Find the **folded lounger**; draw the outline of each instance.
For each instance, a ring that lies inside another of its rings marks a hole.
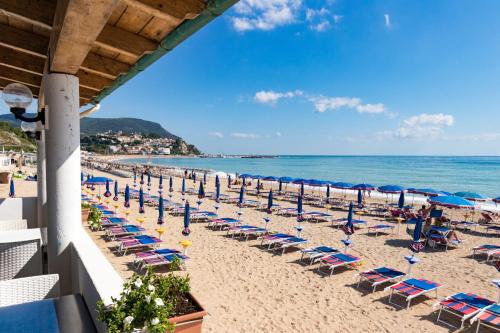
[[[488,232],[493,232],[497,233],[498,236],[500,233],[500,226],[492,225],[494,226],[487,226],[487,228],[486,228]]]
[[[309,248],[301,250],[301,259],[299,260],[303,261],[304,257],[307,257],[310,261],[310,266],[314,263],[320,258],[330,255],[334,253],[339,253],[338,249],[333,248],[325,246],[319,246],[317,247]]]
[[[142,268],[153,267],[168,265],[172,264],[172,263],[175,259],[179,259],[182,267],[183,268],[185,269],[185,261],[190,258],[180,253],[170,253],[168,254],[158,254],[154,256],[145,258],[142,259]]]
[[[181,251],[175,249],[163,248],[162,249],[158,249],[147,251],[139,252],[135,253],[134,258],[134,264],[136,265],[141,264],[144,258],[153,257],[157,255],[164,254],[168,254],[181,253]]]
[[[259,201],[255,200],[245,200],[244,202],[243,200],[243,205],[241,206],[246,207],[258,207],[262,204]]]
[[[319,260],[320,264],[317,271],[321,272],[321,270],[325,265],[330,271],[330,275],[334,274],[333,273],[335,268],[339,267],[348,266],[360,262],[361,258],[349,254],[341,253],[337,253],[324,257]]]
[[[432,281],[423,279],[418,279],[412,278],[397,283],[384,289],[387,290],[391,289],[391,293],[389,297],[389,303],[394,305],[398,307],[402,307],[400,305],[392,302],[392,296],[395,294],[399,295],[406,299],[407,303],[407,310],[410,306],[411,300],[417,297],[428,293],[432,291],[436,291],[436,299],[437,295],[438,288],[442,287],[442,285]]]
[[[285,238],[280,240],[275,243],[275,250],[282,250],[281,256],[285,253],[285,252],[287,248],[300,246],[301,245],[307,243],[307,240],[299,237],[293,237],[289,238]]]
[[[133,235],[140,234],[146,230],[143,227],[132,224],[128,224],[126,225],[109,227],[106,231],[107,235],[110,239],[115,239],[113,238],[129,235]]]
[[[162,240],[153,236],[145,235],[136,235],[134,236],[128,236],[118,239],[119,244],[118,247],[118,252],[125,255],[128,250],[146,247],[154,247],[163,242]]]
[[[476,333],[479,332],[480,326],[482,325],[488,328],[492,329],[496,331],[500,331],[500,304],[494,304],[479,312],[471,321],[472,323],[477,320],[478,322],[477,326]]]
[[[281,233],[274,233],[276,234],[271,234],[260,237],[261,241],[261,246],[268,246],[268,250],[276,243],[277,243],[285,239],[292,238],[295,236],[287,234]]]
[[[500,246],[496,245],[486,244],[485,244],[472,248],[472,253],[474,257],[478,254],[483,254],[487,256],[486,262],[487,260],[487,263],[490,259],[490,257],[498,253],[500,253]]]
[[[391,268],[385,267],[379,267],[374,269],[373,269],[362,272],[359,275],[359,280],[357,285],[358,289],[361,283],[361,282],[365,281],[371,284],[373,288],[373,293],[376,289],[376,287],[382,284],[395,281],[401,279],[407,275],[400,271]]]
[[[215,218],[217,219],[213,219],[209,222],[209,226],[211,226],[214,230],[218,225],[220,228],[221,231],[224,227],[228,227],[236,225],[240,223],[242,223],[238,220],[233,218]]]
[[[466,230],[470,230],[472,228],[476,229],[479,225],[479,223],[468,221],[451,221],[451,225],[455,226],[458,229]]]
[[[388,233],[386,232],[392,233],[393,231],[395,226],[394,225],[384,224],[378,224],[376,225],[368,226],[367,228],[367,232],[370,233],[375,233],[375,236],[379,236],[377,235],[382,232]]]
[[[474,294],[470,293],[458,293],[444,299],[438,303],[440,309],[437,317],[437,321],[445,324],[449,326],[456,327],[450,323],[445,321],[440,318],[443,311],[460,318],[460,329],[464,328],[464,322],[477,314],[482,310],[489,306],[493,305],[495,302],[478,296]]]

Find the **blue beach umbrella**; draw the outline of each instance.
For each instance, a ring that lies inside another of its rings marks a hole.
[[[118,201],[118,183],[116,180],[114,183],[114,194],[113,201]]]
[[[160,175],[159,180],[159,188],[158,186],[160,193],[163,188],[163,177],[164,176]]]
[[[453,194],[456,196],[458,196],[464,198],[468,200],[475,201],[486,201],[487,199],[487,198],[480,194],[473,192],[457,192]]]
[[[395,194],[405,190],[405,188],[401,186],[397,185],[385,185],[377,188],[378,191],[382,193],[391,194]]]
[[[186,189],[185,186],[186,186],[185,182],[185,178],[183,178],[181,188],[181,193],[184,195]]]
[[[173,179],[170,175],[169,182],[169,192],[173,192],[174,191],[173,186]]]
[[[302,214],[303,212],[303,199],[301,195],[299,197],[298,195],[297,202],[297,212],[298,214]]]
[[[227,187],[230,188],[231,188],[231,181],[232,183],[231,177],[232,176],[228,175],[228,180]]]
[[[244,189],[245,189],[244,185],[242,185],[240,191],[239,195],[238,206],[241,207],[243,206],[244,198]]]
[[[106,190],[104,194],[105,197],[110,197],[112,195],[110,191],[110,183],[108,178],[106,181]]]
[[[354,234],[355,231],[353,223],[353,204],[352,201],[349,205],[349,209],[348,213],[347,220],[342,229],[344,232],[348,237],[353,234]]]
[[[207,180],[207,174],[205,171],[203,178],[203,183],[206,184]]]
[[[411,193],[419,194],[424,195],[430,197],[438,196],[441,195],[441,192],[437,190],[430,188],[423,188],[421,189],[411,189]]]
[[[220,183],[218,182],[216,182],[216,192],[215,201],[218,202],[220,201]]]
[[[9,194],[8,194],[10,198],[16,197],[15,196],[15,191],[14,180],[12,179],[11,178],[9,190]]]
[[[363,201],[363,197],[362,193],[360,189],[358,189],[357,198],[358,207],[359,206],[361,206]]]
[[[400,194],[398,202],[398,206],[401,210],[404,206],[405,202],[405,196],[404,191],[401,191]]]
[[[144,173],[141,173],[141,176],[140,185],[144,185]]]
[[[183,235],[185,236],[189,236],[190,232],[191,232],[189,228],[190,220],[190,207],[189,202],[186,202],[185,208],[184,211],[184,218],[183,220],[184,224],[184,228],[182,232]]]
[[[280,177],[279,180],[283,183],[288,184],[286,183],[291,183],[295,181],[295,179],[290,177]]]
[[[112,180],[106,177],[89,177],[85,182],[86,185],[105,185],[107,182],[112,181]]]
[[[471,209],[475,207],[474,203],[468,200],[458,196],[437,196],[435,197],[429,198],[429,202],[432,204],[450,208],[460,208]]]
[[[139,212],[140,214],[144,214],[145,213],[144,204],[144,193],[142,188],[141,186],[139,193]]]
[[[125,189],[124,198],[124,207],[129,208],[130,206],[130,194],[129,185],[127,184]]]
[[[196,183],[196,173],[193,172],[192,176],[193,182],[194,183]]]
[[[159,206],[158,204],[159,215],[157,223],[161,225],[162,224],[164,223],[164,201],[162,196],[160,194],[159,199]]]
[[[135,187],[136,184],[137,176],[135,171],[134,170],[133,177],[133,183]]]
[[[354,184],[343,182],[338,182],[331,184],[333,188],[342,189],[351,189],[354,185]]]
[[[218,175],[216,175],[215,180],[215,186],[220,185],[220,180]]]
[[[265,176],[267,177],[262,177],[262,180],[269,181],[279,181],[279,178],[274,176]]]
[[[330,184],[327,184],[326,195],[326,203],[329,203],[330,195]]]
[[[374,185],[364,183],[353,185],[351,189],[355,190],[359,190],[370,191],[375,189]]]
[[[205,193],[203,183],[204,182],[200,181],[198,194],[198,198],[201,199],[205,197]]]
[[[270,215],[271,214],[273,205],[273,194],[272,190],[270,190],[268,196],[267,211]]]
[[[90,174],[87,174],[87,180],[86,178],[87,181],[90,180],[91,177]]]
[[[413,239],[412,243],[409,248],[414,254],[419,252],[423,249],[424,245],[420,242],[423,226],[423,220],[421,216],[419,216],[416,221],[415,226],[415,228],[413,234]],[[412,264],[410,261],[410,265]]]
[[[250,178],[254,177],[250,174],[242,174],[237,177],[244,179],[246,178]]]

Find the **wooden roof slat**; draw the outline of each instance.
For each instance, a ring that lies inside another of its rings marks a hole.
[[[135,8],[129,6],[124,12],[116,23],[115,26],[136,34],[138,34],[144,27],[153,17],[152,15],[139,10]]]
[[[89,53],[88,55],[82,64],[81,68],[91,73],[97,74],[107,78],[112,79],[116,78],[120,74],[125,73],[129,70],[130,66],[128,64],[115,60],[104,57],[94,53]]]
[[[53,20],[56,7],[56,3],[54,1],[40,0],[0,0],[0,10],[17,17],[22,20],[30,22],[33,24],[43,24],[50,28],[52,27]]]
[[[205,8],[205,1],[201,0],[171,0],[167,1],[163,0],[120,0],[128,6],[134,7],[152,15],[156,16],[168,21],[177,20],[176,25],[178,25],[183,19],[192,19],[199,15]]]
[[[0,89],[2,89],[6,87],[9,84],[16,82],[8,79],[1,78],[0,76]],[[31,91],[34,97],[38,97],[39,95],[39,87],[27,86]]]
[[[140,57],[145,52],[151,52],[157,48],[157,44],[153,41],[141,36],[135,34],[114,26],[107,25],[103,30],[95,42],[95,44],[103,48],[121,53],[133,57]]]
[[[2,65],[0,65],[0,77],[9,80],[27,85],[36,87],[40,87],[41,82],[43,76],[35,74],[26,72]]]
[[[79,78],[80,86],[81,86],[97,91],[103,90],[102,89],[111,85],[113,81],[114,80],[110,79],[90,73],[84,70],[80,70],[76,73]]]
[[[17,52],[13,49],[2,46],[0,46],[0,64],[23,71],[28,72],[39,75],[43,74],[45,60],[43,58],[26,53],[22,52]]]
[[[24,31],[20,29],[17,29],[5,24],[0,24],[0,45],[2,45],[17,50],[35,55],[45,57],[47,50],[49,39],[45,37],[37,35],[31,32]]]

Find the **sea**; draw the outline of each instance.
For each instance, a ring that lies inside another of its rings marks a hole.
[[[400,185],[405,187],[428,188],[451,192],[466,191],[473,191],[491,198],[500,197],[500,157],[427,156],[299,156],[283,155],[269,158],[238,158],[234,157],[216,158],[164,158],[160,157],[127,159],[122,162],[135,163],[147,163],[192,169],[201,169],[234,174],[239,173],[246,173],[267,176],[287,176],[296,178],[315,179],[347,182],[356,184],[361,183],[367,183],[377,186],[392,184]]]

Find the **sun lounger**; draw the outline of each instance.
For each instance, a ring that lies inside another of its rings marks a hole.
[[[382,232],[387,233],[392,233],[394,229],[395,226],[394,225],[384,224],[378,224],[376,225],[368,226],[367,231],[369,233],[375,233],[375,236],[379,236],[377,235]]]
[[[268,250],[276,243],[285,239],[289,238],[293,238],[295,236],[291,235],[282,233],[274,233],[276,234],[271,234],[260,237],[261,241],[261,246],[263,247],[267,245],[268,246]]]
[[[367,222],[363,220],[356,219],[352,219],[352,222],[355,228],[360,228],[367,225]],[[342,218],[340,219],[336,219],[332,220],[332,226],[336,226],[338,227],[342,226],[347,222],[347,218]]]
[[[229,235],[231,234],[234,239],[235,234],[236,235],[241,234],[246,230],[257,229],[258,227],[250,225],[233,225],[235,226],[230,226],[227,230],[227,234]]]
[[[135,235],[140,234],[146,230],[143,227],[131,224],[127,225],[119,226],[115,226],[107,228],[106,233],[109,238],[112,239],[123,236],[130,235]]]
[[[481,325],[496,331],[500,331],[500,304],[494,304],[479,312],[472,320],[471,318],[471,323],[477,320],[478,322],[476,333],[479,332]]]
[[[299,260],[303,261],[304,257],[307,257],[310,261],[310,266],[314,263],[320,258],[339,252],[337,249],[325,246],[317,246],[319,247],[315,247],[301,250],[301,259]]]
[[[305,220],[314,221],[318,221],[316,222],[323,221],[330,221],[332,217],[332,215],[327,213],[321,212],[309,212],[302,215]]]
[[[437,291],[442,285],[429,280],[412,278],[397,283],[384,289],[387,290],[391,290],[391,293],[389,297],[389,303],[394,305],[398,307],[402,307],[400,305],[392,302],[392,298],[394,294],[398,295],[406,299],[407,304],[406,308],[409,309],[411,302],[411,300],[417,297],[428,293],[434,291],[436,292],[436,299],[437,297]]]
[[[275,250],[282,250],[281,256],[282,255],[283,255],[288,248],[293,247],[297,247],[307,243],[307,240],[299,237],[290,237],[292,238],[287,238],[280,240],[279,241],[275,243]]]
[[[282,209],[278,209],[277,214],[285,216],[297,216],[298,212],[296,208],[280,208]],[[305,212],[302,213],[305,214]]]
[[[325,265],[330,271],[330,275],[334,274],[333,273],[335,268],[349,266],[357,263],[361,261],[361,258],[349,254],[341,253],[337,253],[324,257],[319,260],[320,264],[317,271],[321,272],[321,270]]]
[[[493,225],[495,226],[487,226],[487,232],[492,232],[498,234],[496,235],[500,235],[500,226]]]
[[[114,227],[123,225],[129,221],[125,218],[114,216],[111,217],[103,218],[101,221],[102,228],[103,227]]]
[[[474,257],[478,254],[483,254],[487,256],[486,262],[487,261],[488,262],[489,261],[491,256],[497,253],[500,253],[500,246],[497,245],[485,244],[472,248],[472,253]]]
[[[119,243],[118,246],[118,252],[125,255],[128,250],[133,249],[148,247],[153,248],[163,242],[162,240],[153,236],[145,235],[137,235],[135,236],[129,236],[117,239]]]
[[[137,265],[141,263],[143,259],[150,257],[155,257],[153,256],[164,254],[168,254],[181,253],[181,251],[174,249],[164,248],[162,249],[157,249],[148,251],[138,252],[134,254],[134,264]]]
[[[218,226],[220,227],[220,231],[221,230],[226,227],[233,226],[238,224],[241,223],[239,220],[232,218],[215,218],[217,219],[212,219],[209,223],[209,227],[211,227],[214,229]]]
[[[217,218],[217,214],[215,212],[205,211],[197,211],[191,214],[190,215],[190,220],[193,222],[198,222],[207,220],[215,218]]]
[[[157,254],[157,255],[145,258],[142,259],[142,268],[145,269],[148,267],[152,267],[163,266],[172,264],[174,260],[178,259],[180,261],[181,267],[185,269],[185,261],[190,258],[180,253],[170,253],[168,254]]]
[[[253,236],[260,237],[267,234],[268,232],[269,231],[265,228],[261,228],[260,227],[256,228],[251,228],[245,229],[241,231],[242,236],[244,236],[246,241],[248,240],[250,236]]]
[[[465,321],[471,318],[487,307],[495,303],[490,300],[480,297],[474,294],[468,293],[458,293],[444,299],[440,302],[438,304],[440,308],[437,318],[437,322],[440,322],[450,326],[462,329]],[[441,319],[441,315],[443,311],[460,318],[460,327],[457,327]]]
[[[448,239],[447,236],[452,230],[446,227],[442,227],[432,226],[428,232],[425,236],[428,245],[435,249],[437,245],[441,245],[445,247],[445,252],[450,247],[459,247],[462,243],[462,241]]]
[[[373,288],[373,292],[375,291],[377,286],[386,283],[401,279],[407,275],[400,271],[391,268],[385,267],[380,267],[370,270],[364,271],[359,274],[359,280],[357,285],[358,289],[361,283],[361,282],[365,281],[371,284]]]
[[[451,221],[451,226],[452,224],[455,228],[465,230],[469,230],[473,228],[476,229],[479,225],[479,224],[474,222],[468,221]]]

